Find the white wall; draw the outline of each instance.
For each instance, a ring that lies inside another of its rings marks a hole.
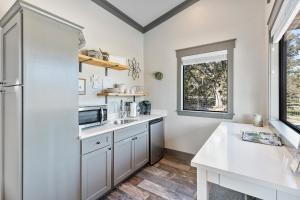
[[[267,93],[268,73],[267,62],[267,53],[265,17],[265,7],[266,1],[258,0],[202,0],[192,6],[144,35],[140,33],[90,1],[82,0],[28,0],[28,2],[47,10],[85,27],[84,33],[87,41],[87,47],[92,48],[100,47],[114,54],[129,57],[136,57],[141,64],[145,63],[145,72],[139,80],[133,81],[127,76],[127,72],[109,71],[109,75],[115,82],[128,83],[135,85],[143,85],[145,80],[146,89],[151,93],[149,98],[152,102],[154,108],[161,109],[167,109],[169,113],[166,124],[166,147],[190,153],[196,153],[219,123],[225,120],[204,118],[178,116],[176,112],[177,84],[176,76],[177,72],[175,50],[188,47],[236,38],[234,78],[234,101],[235,121],[249,122],[252,113],[260,113],[267,117]],[[104,97],[96,97],[97,90],[90,89],[89,77],[94,73],[104,76],[104,70],[85,66],[79,77],[87,78],[88,84],[87,96],[80,96],[80,104],[99,104],[104,103]],[[0,17],[12,5],[13,0],[1,0],[0,5]],[[161,81],[156,81],[151,74],[156,71],[162,71],[165,78]],[[119,102],[118,97],[109,102]]]
[[[130,58],[135,57],[141,64],[143,69],[143,35],[117,18],[112,15],[89,0],[26,0],[28,2],[82,26],[85,27],[84,32],[87,43],[87,48],[94,48],[98,49],[100,47],[114,55],[124,56]],[[89,77],[94,73],[104,78],[104,68],[97,68],[90,66],[84,65],[83,72],[79,76],[87,79],[87,95],[80,96],[79,100],[79,104],[105,104],[104,97],[97,97],[96,94],[99,91],[91,89],[91,85]],[[115,83],[127,83],[133,85],[144,85],[143,73],[141,73],[141,78],[134,82],[127,74],[127,71],[113,71],[109,70],[109,75]],[[13,0],[0,0],[0,18],[5,14],[15,1]],[[119,98],[109,100],[110,104],[118,106]],[[0,156],[0,167],[2,160]],[[0,190],[0,200],[2,195]],[[0,181],[2,178],[0,172]]]
[[[87,43],[86,48],[96,49],[101,48],[109,52],[113,55],[123,56],[129,58],[135,57],[140,63],[143,69],[143,35],[117,18],[89,0],[26,0],[27,2],[39,7],[84,27],[84,33]],[[87,65],[83,65],[83,72],[79,74],[80,78],[87,78],[87,95],[81,95],[79,99],[79,104],[104,104],[105,102],[104,97],[97,97],[96,94],[100,91],[96,89],[92,89],[90,78],[93,73],[104,78],[104,68],[98,68]],[[114,83],[126,83],[132,85],[144,85],[143,73],[141,73],[140,79],[133,81],[132,78],[128,77],[128,71],[117,71],[109,70],[109,77],[111,77]],[[14,0],[1,0],[0,5],[0,16],[1,18],[14,2]],[[119,102],[120,98],[110,98],[109,102],[112,106]]]
[[[169,115],[166,121],[166,147],[168,148],[195,154],[201,147],[219,123],[224,120],[216,119],[193,117],[178,116],[176,112],[177,84],[177,67],[175,50],[194,46],[237,38],[234,59],[234,110],[235,114],[234,121],[245,122],[250,122],[252,113],[259,113],[267,117],[268,111],[268,88],[267,39],[265,16],[266,1],[258,0],[202,0],[192,6],[146,34],[144,43],[145,69],[145,86],[151,95],[149,98],[155,108],[168,109]],[[151,74],[156,71],[160,71],[164,73],[164,79],[160,81],[155,80]]]

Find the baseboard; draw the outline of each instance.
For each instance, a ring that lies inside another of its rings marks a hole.
[[[165,148],[165,151],[166,155],[174,157],[176,159],[184,161],[190,163],[190,162],[195,155],[193,154],[188,153],[175,150],[171,149]]]

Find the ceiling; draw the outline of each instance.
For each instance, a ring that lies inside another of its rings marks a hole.
[[[114,15],[141,32],[144,33],[148,31],[167,20],[172,17],[186,8],[199,1],[200,0],[91,0]]]
[[[142,26],[146,26],[147,25],[164,14],[180,4],[181,3],[185,1],[183,0],[131,0],[108,0],[108,3],[109,2],[127,15]]]

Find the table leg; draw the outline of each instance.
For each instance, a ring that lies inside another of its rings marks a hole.
[[[208,181],[207,183],[207,173],[205,169],[201,168],[197,168],[197,200],[209,200]]]

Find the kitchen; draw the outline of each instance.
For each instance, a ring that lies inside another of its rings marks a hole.
[[[54,199],[189,199],[263,199],[294,200],[300,197],[299,163],[297,151],[300,141],[297,127],[289,122],[282,128],[284,119],[278,120],[279,96],[278,80],[279,42],[289,25],[299,27],[294,20],[300,8],[299,0],[274,1],[200,0],[150,1],[122,0],[51,0],[32,0],[22,1],[6,0],[0,3],[1,49],[1,168],[1,200]],[[248,131],[276,132],[283,142],[284,147],[269,146],[244,141],[244,136],[234,137]],[[294,121],[297,111],[294,104],[291,112]],[[257,154],[265,161],[260,164],[252,165],[258,161]],[[272,169],[262,175],[259,170]]]

